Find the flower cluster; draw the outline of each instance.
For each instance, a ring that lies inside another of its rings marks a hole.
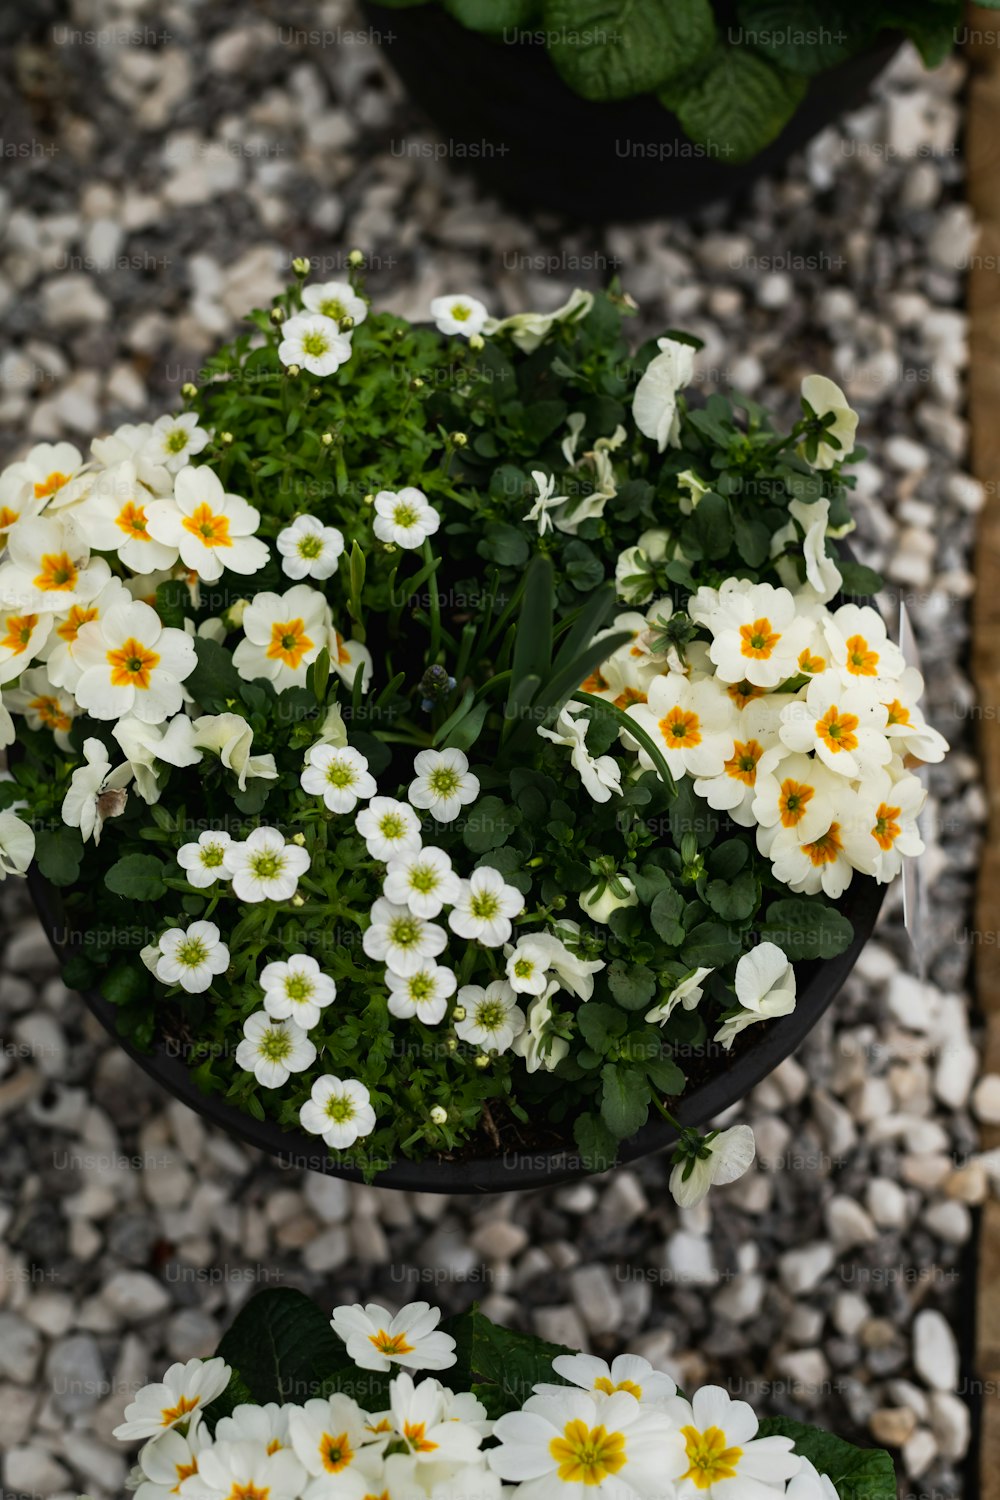
[[[628,1495],[636,1500],[756,1500],[787,1495],[792,1500],[836,1500],[837,1490],[788,1435],[761,1435],[751,1405],[710,1384],[685,1397],[670,1376],[636,1355],[622,1354],[610,1362],[585,1354],[528,1351],[527,1399],[495,1416],[497,1388],[480,1380],[474,1395],[457,1365],[456,1338],[436,1328],[441,1314],[426,1303],[413,1303],[393,1315],[377,1304],[338,1307],[330,1322],[351,1364],[337,1374],[334,1394],[310,1397],[299,1403],[227,1401],[233,1370],[222,1356],[172,1365],[162,1381],[139,1390],[114,1434],[123,1441],[142,1441],[131,1483],[138,1500],[249,1500],[318,1500],[379,1495],[389,1500],[447,1497],[490,1500],[576,1500],[585,1494],[609,1500]],[[371,1377],[367,1388],[383,1400],[361,1402],[352,1393],[373,1370],[391,1378]],[[419,1371],[448,1369],[459,1377],[450,1385]],[[490,1326],[475,1312],[468,1316],[472,1338]],[[884,1495],[885,1464],[870,1472]],[[491,1337],[503,1345],[505,1330],[491,1329]],[[521,1339],[517,1357],[524,1366],[526,1340]],[[801,1428],[809,1440],[823,1436]]]

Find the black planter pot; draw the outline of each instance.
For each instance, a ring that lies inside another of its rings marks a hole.
[[[838,905],[854,926],[854,938],[847,950],[832,960],[797,964],[798,1002],[793,1014],[741,1034],[723,1068],[688,1093],[675,1111],[682,1125],[702,1126],[741,1099],[797,1048],[835,998],[874,928],[886,887],[859,876]],[[224,1131],[292,1166],[302,1167],[361,1182],[361,1171],[336,1164],[319,1138],[283,1129],[271,1121],[259,1121],[199,1088],[182,1057],[170,1053],[160,1041],[147,1054],[117,1034],[116,1007],[95,990],[82,993],[87,1006],[128,1055],[162,1088]],[[560,1183],[588,1175],[572,1144],[559,1153],[538,1152],[449,1161],[429,1158],[419,1162],[400,1159],[375,1179],[376,1186],[412,1191],[472,1194],[522,1190]],[[28,887],[48,938],[60,960],[70,956],[57,939],[64,928],[60,892],[46,883],[33,865],[28,874]],[[658,1116],[621,1146],[618,1161],[623,1165],[674,1145],[677,1132]]]
[[[894,37],[814,78],[797,112],[776,140],[750,161],[734,166],[687,141],[674,118],[652,94],[608,103],[589,102],[572,91],[555,70],[543,45],[512,39],[507,43],[464,28],[436,4],[397,9],[364,0],[363,10],[385,54],[412,97],[435,124],[450,161],[473,171],[483,186],[517,208],[553,212],[590,224],[686,215],[701,205],[744,192],[758,177],[773,171],[841,113],[858,106],[900,43]],[[392,149],[402,154],[406,143],[393,141]]]

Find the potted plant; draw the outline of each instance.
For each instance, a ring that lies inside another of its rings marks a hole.
[[[629,348],[623,294],[576,294],[557,313],[493,320],[471,297],[441,298],[427,328],[369,309],[359,283],[308,285],[299,282],[210,364],[182,414],[94,441],[92,455],[42,444],[0,476],[7,549],[0,570],[0,676],[13,779],[0,786],[0,848],[6,868],[25,869],[71,984],[166,1087],[258,1145],[316,1167],[389,1185],[453,1191],[511,1188],[573,1175],[674,1144],[674,1192],[686,1202],[750,1164],[750,1131],[700,1132],[794,1047],[832,998],[872,927],[885,883],[922,847],[916,821],[925,793],[909,764],[941,758],[945,744],[919,713],[922,687],[865,597],[879,580],[844,553],[856,418],[828,379],[805,381],[802,418],[782,433],[753,401],[686,402],[696,349],[680,334]]]
[[[560,212],[588,223],[688,213],[700,204],[741,191],[760,173],[773,170],[837,115],[857,105],[905,36],[915,42],[928,66],[936,66],[952,49],[963,12],[957,0],[903,7],[878,4],[866,7],[762,0],[641,0],[618,8],[581,0],[365,0],[365,13],[390,62],[443,137],[441,152],[518,206]],[[427,150],[419,143],[393,142],[392,151]]]
[[[241,1310],[213,1358],[173,1364],[160,1381],[137,1391],[114,1435],[125,1442],[143,1442],[130,1483],[139,1500],[177,1493],[185,1500],[270,1496],[272,1500],[325,1495],[448,1495],[460,1500],[593,1494],[655,1500],[695,1500],[699,1497],[787,1495],[788,1500],[894,1500],[896,1489],[892,1459],[882,1449],[858,1448],[819,1428],[780,1417],[759,1421],[750,1404],[711,1384],[684,1396],[670,1376],[628,1352],[609,1362],[494,1325],[475,1307],[439,1326],[441,1312],[422,1301],[392,1313],[376,1304],[337,1307],[330,1319],[300,1291],[262,1291]]]

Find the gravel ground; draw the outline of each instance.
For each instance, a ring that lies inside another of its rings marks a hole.
[[[387,1194],[278,1168],[157,1093],[61,984],[22,887],[4,886],[0,1042],[0,1438],[5,1496],[121,1495],[127,1460],[109,1435],[130,1392],[173,1360],[209,1352],[237,1306],[259,1285],[300,1285],[326,1304],[372,1295],[394,1304],[422,1295],[457,1310],[479,1296],[491,1316],[603,1354],[633,1347],[689,1383],[719,1378],[766,1412],[788,1412],[901,1450],[901,1494],[962,1497],[969,1430],[966,1324],[972,1291],[968,1254],[976,1207],[1000,1182],[1000,1164],[977,1154],[976,1118],[997,1118],[997,1079],[979,1085],[969,1020],[967,923],[984,800],[970,750],[971,689],[965,673],[970,547],[981,490],[965,473],[963,273],[975,236],[961,198],[961,65],[927,76],[903,53],[869,105],[830,130],[740,209],[600,234],[513,219],[447,164],[398,145],[432,141],[365,40],[325,48],[294,37],[296,5],[177,4],[79,2],[70,13],[38,0],[34,35],[13,47],[5,95],[0,306],[10,339],[0,361],[0,445],[13,458],[31,439],[88,438],[119,420],[158,415],[248,304],[271,296],[296,253],[333,276],[354,244],[371,254],[376,299],[416,317],[439,290],[472,290],[496,311],[556,305],[574,283],[597,285],[615,271],[642,306],[644,328],[687,327],[705,340],[700,379],[745,390],[792,413],[801,374],[817,368],[838,378],[862,413],[858,551],[904,595],[921,645],[933,718],[956,748],[932,779],[919,958],[903,930],[899,888],[890,891],[879,932],[825,1023],[743,1106],[759,1141],[759,1164],[745,1180],[685,1214],[669,1202],[664,1160],[565,1189],[477,1201]],[[310,5],[307,25],[332,30],[359,24],[345,4]],[[0,25],[24,33],[12,10]]]

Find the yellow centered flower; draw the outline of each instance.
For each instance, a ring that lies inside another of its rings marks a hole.
[[[116,687],[132,686],[144,690],[149,689],[151,674],[161,659],[159,654],[130,637],[121,647],[107,652],[106,658],[111,668],[111,683]]]
[[[203,847],[203,851],[201,855],[201,861],[204,867],[209,868],[216,868],[222,865],[224,855],[223,846],[216,844],[208,844]]]
[[[306,333],[302,339],[302,348],[304,353],[312,357],[320,357],[328,352],[330,347],[327,337],[321,331],[311,331]]]
[[[229,520],[227,516],[214,513],[206,502],[196,507],[192,514],[184,518],[183,527],[209,548],[227,548],[233,546],[229,533]]]
[[[325,1110],[326,1116],[336,1123],[345,1123],[354,1117],[356,1111],[354,1102],[348,1097],[344,1096],[332,1095],[326,1103]]]
[[[781,638],[780,632],[775,632],[768,617],[760,617],[751,624],[740,626],[741,646],[741,654],[746,657],[756,659],[769,659]]]
[[[313,983],[306,975],[299,973],[291,976],[286,980],[285,991],[287,998],[297,1002],[307,1001],[313,993],[315,987]]]
[[[460,322],[467,321],[471,315],[471,309],[462,303],[457,303],[452,305],[450,312],[453,319]]]
[[[337,659],[339,665],[347,665],[351,662],[349,653],[345,648],[344,637],[341,636],[339,632],[335,631]]]
[[[581,685],[581,690],[592,693],[597,693],[607,690],[609,684],[599,670],[594,670],[584,681]]]
[[[634,703],[647,703],[647,695],[636,688],[627,687],[614,699],[615,707],[625,710]]]
[[[426,1426],[425,1422],[415,1423],[404,1423],[403,1435],[410,1445],[412,1450],[416,1452],[430,1452],[435,1450],[439,1445],[426,1437]]]
[[[419,942],[422,931],[422,924],[416,919],[409,915],[395,918],[388,925],[389,935],[391,943],[395,946],[406,949],[412,947]]]
[[[856,634],[848,639],[846,643],[847,651],[846,668],[849,673],[860,676],[876,676],[879,660],[879,653],[871,649],[866,639],[862,636]]]
[[[268,1455],[271,1455],[282,1450],[284,1445],[276,1437],[267,1444],[266,1451]]]
[[[475,918],[485,921],[492,920],[500,910],[500,902],[495,892],[490,890],[477,891],[470,901],[470,912]]]
[[[278,1028],[271,1028],[264,1032],[258,1045],[260,1055],[270,1061],[281,1062],[291,1051],[292,1044],[289,1036]]]
[[[838,855],[842,850],[843,846],[840,836],[840,824],[834,821],[827,832],[816,840],[803,846],[805,852],[814,866],[819,868],[827,864],[835,863]]]
[[[282,661],[285,665],[294,670],[298,668],[305,654],[313,645],[313,641],[306,633],[303,619],[299,617],[285,622],[272,622],[272,637],[266,653],[269,659]]]
[[[259,1488],[252,1480],[244,1484],[237,1481],[233,1485],[225,1500],[268,1500],[271,1493],[270,1486]]]
[[[858,740],[854,731],[858,729],[859,721],[857,716],[847,713],[841,713],[836,705],[832,705],[818,722],[816,728],[817,737],[823,740],[832,752],[851,751],[857,748]]]
[[[29,703],[28,708],[35,711],[43,723],[53,730],[65,731],[69,729],[72,723],[70,716],[61,709],[58,699],[51,696],[41,696],[34,699]]]
[[[353,767],[343,762],[334,760],[329,763],[326,771],[325,778],[330,785],[339,789],[348,788],[354,784],[357,774]]]
[[[6,506],[0,506],[0,530],[6,530],[16,522],[20,517],[20,513]]]
[[[266,850],[252,855],[249,862],[252,871],[260,880],[267,880],[275,878],[282,872],[285,863],[284,854]]]
[[[192,1398],[182,1395],[175,1406],[161,1410],[162,1424],[165,1427],[193,1412],[200,1403],[200,1397],[196,1396]]]
[[[618,1392],[625,1392],[631,1395],[637,1400],[641,1400],[642,1394],[642,1386],[632,1381],[626,1380],[613,1384],[608,1377],[598,1377],[594,1383],[594,1389],[608,1395]]]
[[[901,832],[901,828],[897,820],[901,811],[900,807],[892,807],[883,802],[877,808],[875,816],[875,824],[871,831],[872,835],[883,850],[890,850]]]
[[[416,524],[417,514],[410,505],[405,502],[401,502],[394,507],[393,516],[394,523],[403,528],[409,528]]]
[[[166,439],[165,446],[169,452],[175,454],[181,452],[188,444],[189,435],[185,429],[180,427],[176,427],[169,434]]]
[[[677,748],[694,747],[701,743],[700,720],[696,713],[684,710],[678,706],[669,711],[667,715],[659,721],[659,730],[668,747]]]
[[[343,1433],[337,1436],[324,1432],[320,1441],[320,1456],[325,1471],[332,1473],[340,1472],[350,1464],[354,1456],[347,1434]]]
[[[798,665],[802,672],[812,675],[823,671],[826,663],[822,657],[812,655],[807,647],[799,654]]]
[[[144,507],[133,501],[128,501],[116,518],[116,525],[121,529],[132,539],[143,541],[148,541],[147,516]]]
[[[38,617],[34,614],[21,616],[9,616],[7,622],[7,632],[0,642],[0,647],[4,647],[10,650],[15,654],[19,654],[25,650],[28,644],[32,633],[38,622]]]
[[[342,301],[336,298],[327,298],[320,305],[320,312],[335,321],[338,322],[347,315],[347,311]]]
[[[198,1472],[197,1458],[194,1458],[190,1464],[175,1464],[175,1470],[177,1477],[177,1484],[174,1489],[179,1489],[180,1484],[187,1478]]]
[[[781,786],[778,806],[783,827],[790,828],[796,826],[804,816],[808,804],[815,794],[815,789],[807,784],[797,782],[787,777]]]
[[[370,1335],[369,1340],[379,1353],[388,1357],[405,1355],[414,1352],[414,1346],[410,1345],[403,1333],[391,1335],[385,1330],[380,1330],[374,1335]]]
[[[764,752],[759,742],[753,738],[745,742],[735,741],[733,757],[725,762],[725,769],[728,776],[750,786],[755,785],[757,764]]]
[[[460,789],[460,776],[456,770],[447,766],[438,766],[430,772],[428,780],[430,789],[438,798],[446,798],[452,796]]]
[[[413,1000],[419,1002],[425,1000],[433,995],[435,987],[434,982],[426,972],[419,972],[408,981],[409,994]]]
[[[728,695],[735,704],[737,708],[741,711],[751,702],[763,696],[765,689],[750,683],[745,680],[728,686],[726,690]]]
[[[682,1478],[691,1480],[697,1489],[707,1490],[715,1483],[736,1477],[738,1463],[743,1451],[739,1446],[727,1447],[726,1433],[714,1426],[701,1431],[691,1425],[680,1429],[685,1439],[689,1468]]]
[[[307,560],[312,560],[320,556],[323,546],[322,538],[314,533],[308,533],[299,540],[297,548],[300,557]]]
[[[489,1000],[481,1003],[476,1011],[476,1019],[480,1027],[486,1031],[493,1032],[499,1030],[505,1020],[505,1011],[503,1006],[499,1001]]]
[[[911,721],[910,711],[897,699],[893,699],[890,703],[882,705],[888,710],[887,726],[896,725],[909,725]]]
[[[71,591],[76,585],[79,574],[76,566],[65,551],[58,553],[42,554],[40,571],[33,581],[34,587],[42,591]]]
[[[627,1460],[625,1435],[620,1432],[608,1433],[603,1425],[590,1429],[580,1418],[567,1423],[561,1437],[554,1438],[549,1445],[551,1455],[558,1463],[558,1476],[563,1482],[597,1486],[609,1476],[615,1475],[624,1467]]]
[[[76,605],[69,610],[66,620],[57,629],[57,633],[61,639],[70,644],[74,643],[81,626],[98,618],[99,612],[96,608]]]
[[[36,499],[48,498],[69,481],[69,476],[57,471],[52,471],[45,480],[34,484],[34,495]]]

